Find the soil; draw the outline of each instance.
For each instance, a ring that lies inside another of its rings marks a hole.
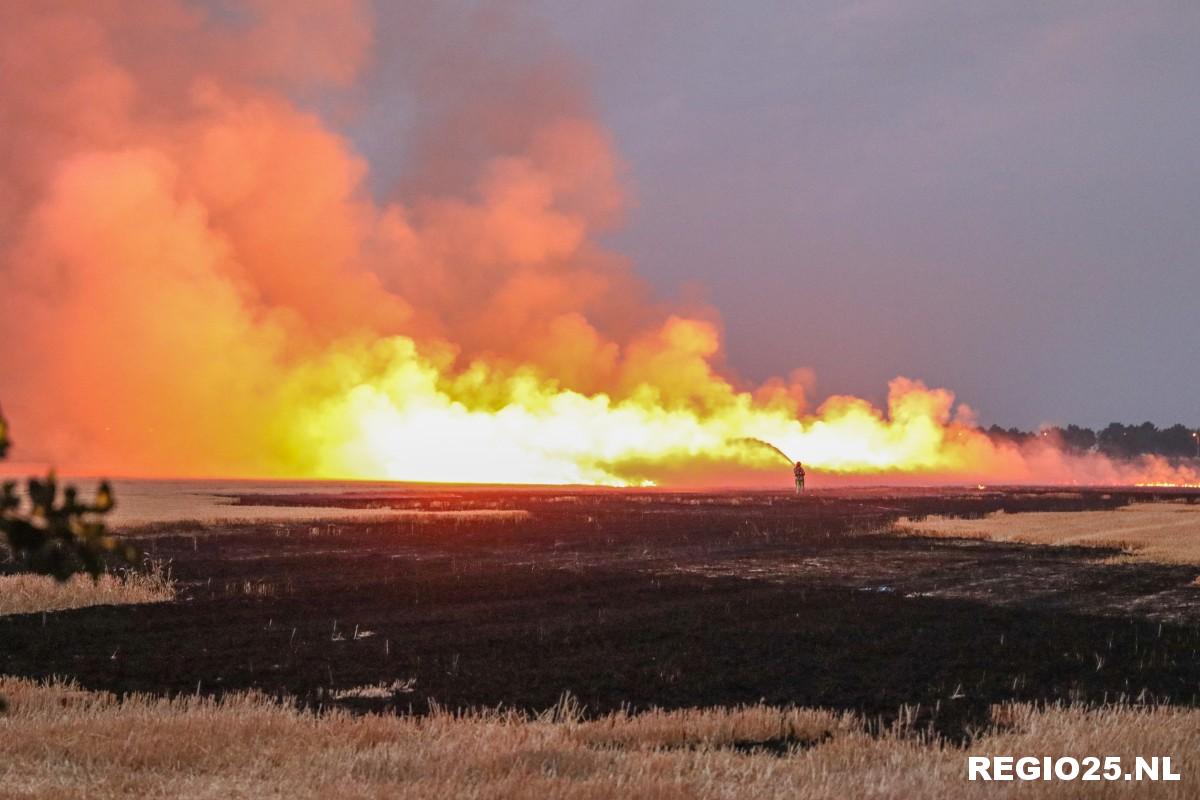
[[[102,607],[0,618],[0,674],[75,677],[84,687],[126,692],[218,694],[250,687],[316,707],[335,704],[359,709],[504,706],[540,712],[569,691],[593,714],[624,708],[712,706],[764,702],[859,711],[887,724],[902,714],[926,721],[939,733],[958,737],[984,722],[991,704],[1010,700],[1088,702],[1127,700],[1195,705],[1200,697],[1200,567],[1100,562],[1113,551],[896,536],[888,528],[899,517],[1103,509],[1155,498],[1197,502],[1198,493],[1124,490],[856,490],[793,496],[777,493],[685,493],[549,489],[418,489],[237,496],[237,503],[440,512],[356,521],[154,524],[130,532],[149,557],[168,560],[180,586],[179,600],[158,605]],[[333,701],[335,690],[394,681],[401,687],[388,698]],[[477,512],[527,510],[528,516]]]

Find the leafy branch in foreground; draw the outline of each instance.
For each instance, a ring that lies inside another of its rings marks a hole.
[[[74,486],[60,488],[53,471],[44,479],[29,478],[24,498],[18,490],[17,481],[6,481],[0,489],[0,528],[13,557],[21,567],[36,573],[51,576],[61,581],[81,572],[96,578],[104,571],[107,560],[111,558],[130,564],[136,563],[139,554],[136,548],[107,533],[103,517],[114,508],[114,496],[107,481],[100,484],[92,502],[82,502]],[[0,458],[4,458],[10,445],[6,420],[0,414]]]
[[[78,573],[87,573],[95,580],[103,573],[108,557],[133,565],[140,558],[136,548],[107,533],[103,518],[115,505],[112,489],[106,481],[100,483],[92,503],[81,502],[74,486],[63,487],[61,494],[53,471],[44,479],[29,478],[24,497],[18,492],[17,481],[6,481],[0,488],[0,530],[14,560],[24,569],[63,581]],[[0,412],[0,459],[5,458],[10,445],[7,422]],[[6,700],[0,695],[0,712],[6,711]]]

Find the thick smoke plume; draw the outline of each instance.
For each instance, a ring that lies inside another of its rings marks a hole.
[[[259,0],[238,9],[165,0],[7,3],[0,41],[0,396],[28,461],[53,461],[70,470],[130,475],[350,477],[426,480],[632,483],[762,481],[767,468],[788,480],[775,455],[744,440],[761,439],[826,474],[910,475],[918,479],[1114,482],[1187,479],[1163,464],[1116,465],[1098,457],[1072,458],[1049,444],[1021,450],[991,444],[949,393],[897,378],[885,413],[855,398],[831,398],[813,412],[805,406],[811,379],[803,370],[756,388],[737,385],[722,368],[719,320],[711,309],[656,303],[622,258],[599,245],[594,234],[618,223],[627,201],[620,163],[568,56],[533,41],[527,24],[507,11],[460,12],[438,3],[380,4],[395,38],[377,42],[371,7],[357,2]],[[395,103],[397,165],[386,192],[368,191],[369,166],[330,120]]]

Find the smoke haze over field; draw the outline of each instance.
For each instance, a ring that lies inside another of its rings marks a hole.
[[[0,398],[16,432],[18,459],[55,461],[67,469],[128,474],[394,478],[410,480],[633,483],[758,481],[776,460],[741,440],[759,438],[827,473],[910,475],[917,479],[1103,481],[1188,479],[1162,462],[1117,466],[1100,457],[1069,457],[1045,442],[1024,449],[996,445],[973,430],[974,415],[949,392],[903,378],[891,381],[886,414],[853,397],[833,397],[812,408],[812,372],[801,368],[754,386],[742,383],[724,362],[720,314],[705,303],[661,301],[600,237],[618,226],[629,207],[629,178],[572,59],[509,8],[467,14],[435,2],[380,5],[324,0],[298,4],[259,0],[238,11],[167,0],[13,4],[0,31],[0,102],[8,119],[0,129],[0,377]],[[390,188],[367,190],[374,166],[336,123],[393,106],[405,134],[383,166]]]

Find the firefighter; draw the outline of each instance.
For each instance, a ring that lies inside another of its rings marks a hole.
[[[794,475],[797,495],[803,493],[805,486],[805,470],[803,467],[801,462],[797,461],[794,467]]]

